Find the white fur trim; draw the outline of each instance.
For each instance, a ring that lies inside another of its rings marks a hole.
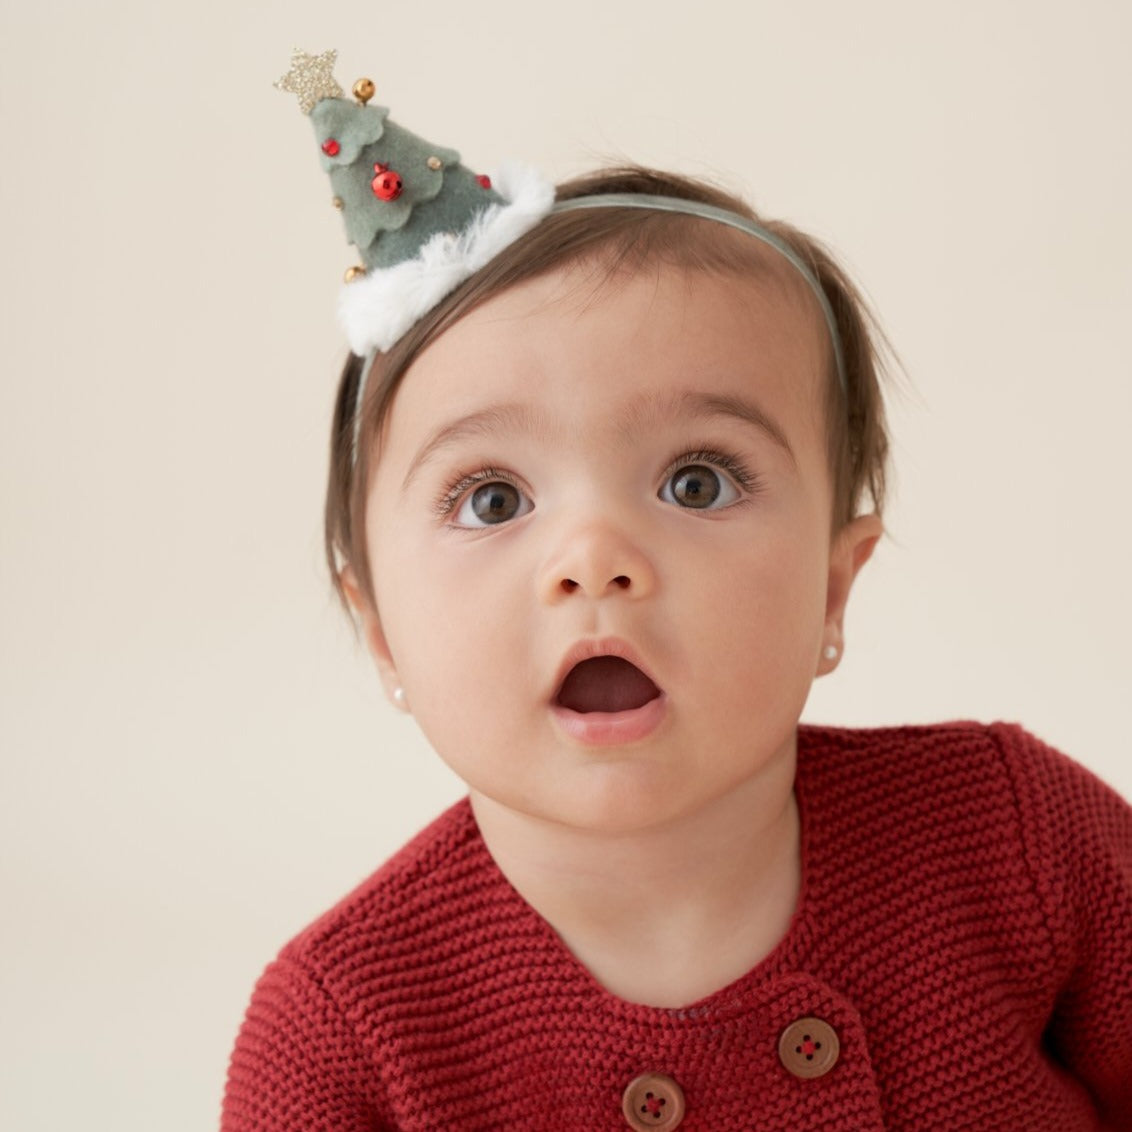
[[[465,230],[459,234],[437,233],[420,250],[416,257],[387,268],[377,268],[343,288],[338,303],[339,319],[352,351],[361,356],[388,349],[419,319],[462,282],[549,214],[554,202],[554,187],[535,170],[516,162],[508,162],[492,178],[493,187],[504,199],[505,205],[493,204],[477,215]]]

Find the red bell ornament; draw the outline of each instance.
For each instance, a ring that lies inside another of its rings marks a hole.
[[[384,201],[392,201],[397,199],[403,191],[403,182],[400,174],[381,163],[374,163],[374,170],[375,175],[371,183],[372,191],[377,198]]]

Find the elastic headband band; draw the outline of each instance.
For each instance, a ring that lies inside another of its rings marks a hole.
[[[683,198],[631,193],[612,193],[578,197],[556,202],[551,209],[552,213],[604,208],[626,208],[683,214],[714,221],[744,232],[771,248],[788,261],[806,283],[820,306],[828,328],[838,379],[843,392],[847,392],[847,380],[839,330],[833,310],[820,283],[809,266],[782,238],[746,217],[712,205]],[[361,411],[367,380],[378,351],[370,350],[365,357],[355,399],[351,465],[356,468],[360,433]]]

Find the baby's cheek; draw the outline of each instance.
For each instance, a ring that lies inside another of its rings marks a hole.
[[[812,553],[808,556],[782,555],[770,563],[753,563],[736,580],[732,590],[733,596],[719,625],[719,633],[737,651],[746,650],[761,663],[778,666],[808,662],[823,630],[827,583],[825,574],[815,562]]]

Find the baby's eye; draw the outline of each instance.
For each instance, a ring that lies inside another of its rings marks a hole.
[[[678,468],[668,477],[659,494],[660,499],[686,508],[699,509],[722,508],[736,501],[740,493],[728,478],[709,466],[698,464],[688,464]]]
[[[458,508],[454,521],[457,526],[475,528],[501,524],[527,513],[533,505],[514,484],[504,481],[491,481],[480,485],[465,498]]]

